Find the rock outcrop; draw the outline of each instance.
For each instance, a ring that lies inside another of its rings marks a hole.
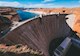
[[[10,31],[10,27],[12,23],[8,18],[1,16],[0,17],[0,37],[4,36],[8,31],[9,29]]]
[[[14,21],[19,21],[19,17],[20,18],[17,13],[15,9],[11,7],[0,7],[0,15],[8,18],[9,20]]]

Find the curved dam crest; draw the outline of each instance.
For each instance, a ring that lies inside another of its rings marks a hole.
[[[0,43],[9,44],[13,45],[16,44],[20,44],[29,45],[27,46],[35,50],[39,50],[39,51],[43,52],[44,56],[49,56],[49,51],[48,53],[49,47],[49,45],[52,40],[57,38],[61,38],[64,37],[64,38],[70,35],[71,30],[67,23],[66,22],[66,18],[64,17],[68,14],[59,14],[61,15],[55,14],[50,14],[52,15],[48,15],[41,17],[43,18],[39,17],[38,17],[34,19],[27,21],[15,29],[11,31],[5,36],[3,37],[5,38],[0,39]]]

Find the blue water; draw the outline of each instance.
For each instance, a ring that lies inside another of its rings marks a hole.
[[[22,21],[32,18],[36,16],[38,16],[38,14],[27,12],[21,10],[17,10],[17,12],[20,17],[20,21]]]

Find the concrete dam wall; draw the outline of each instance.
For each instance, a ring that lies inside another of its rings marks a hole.
[[[64,38],[68,36],[69,35],[71,30],[67,24],[66,21],[66,17],[65,19],[66,14],[62,14],[58,15],[59,14],[55,14],[51,15],[47,15],[42,17],[43,18],[39,17],[37,18],[29,21],[18,27],[12,31],[10,32],[2,38],[0,39],[0,43],[9,44],[13,45],[16,44],[20,44],[29,45],[27,46],[35,50],[39,50],[39,51],[43,52],[44,56],[49,56],[49,51],[48,53],[49,47],[49,45],[52,40],[57,38],[61,38],[64,37]]]

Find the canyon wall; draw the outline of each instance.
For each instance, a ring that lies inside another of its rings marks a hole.
[[[9,7],[0,7],[0,16],[6,17],[13,22],[14,21],[19,21],[19,17],[20,18],[17,13],[15,8]]]

